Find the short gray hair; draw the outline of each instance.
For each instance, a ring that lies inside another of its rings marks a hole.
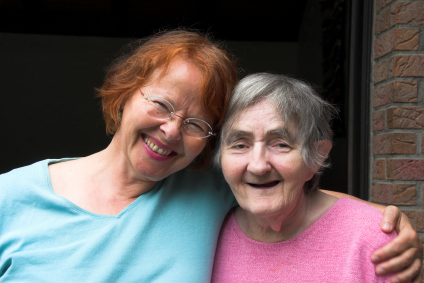
[[[295,141],[300,147],[302,156],[306,165],[311,168],[315,168],[320,167],[312,179],[305,183],[304,189],[305,193],[309,193],[317,189],[319,182],[319,176],[323,168],[330,166],[328,162],[321,163],[326,157],[321,154],[317,147],[317,143],[321,140],[327,140],[332,141],[333,134],[330,125],[332,118],[336,115],[337,111],[335,107],[321,99],[314,89],[308,84],[302,81],[283,75],[264,73],[258,73],[247,76],[238,83],[235,88],[222,127],[220,141],[215,154],[214,162],[216,166],[220,167],[221,163],[221,149],[229,132],[240,116],[247,108],[263,100],[267,100],[273,103],[277,112],[281,114],[282,118],[285,123],[285,127],[293,127],[295,130]]]

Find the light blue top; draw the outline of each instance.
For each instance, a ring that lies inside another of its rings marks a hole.
[[[0,175],[0,282],[196,282],[209,282],[216,244],[222,222],[226,214],[234,204],[234,198],[220,173],[210,171],[198,172],[180,171],[159,182],[149,191],[138,198],[116,216],[104,215],[88,212],[55,193],[52,189],[47,164],[66,160],[46,160]]]

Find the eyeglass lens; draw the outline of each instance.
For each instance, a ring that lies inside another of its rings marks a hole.
[[[175,111],[172,105],[166,100],[162,98],[154,96],[151,96],[145,99],[150,102],[151,108],[148,112],[148,114],[154,117],[161,119],[170,119],[177,115],[174,114]],[[204,121],[200,119],[196,118],[190,118],[184,119],[182,117],[178,116],[183,119],[183,128],[188,135],[198,137],[206,137],[211,134],[212,130],[208,124]]]

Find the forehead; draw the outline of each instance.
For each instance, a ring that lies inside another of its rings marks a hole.
[[[168,66],[159,67],[154,70],[148,81],[146,86],[152,85],[156,86],[160,86],[169,88],[178,87],[190,87],[193,92],[199,93],[203,82],[202,70],[189,60],[182,57],[176,57],[170,62]]]
[[[296,132],[294,128],[286,125],[284,121],[282,113],[276,109],[275,104],[266,100],[258,103],[247,108],[239,115],[235,121],[226,132],[225,136],[224,143],[230,144],[235,141],[241,138],[257,139],[260,140],[277,136],[283,137],[293,144],[297,143]]]
[[[143,91],[148,95],[159,96],[164,98],[170,102],[174,107],[183,108],[187,108],[194,115],[207,115],[207,112],[202,103],[202,93],[203,75],[201,69],[191,62],[191,61],[180,56],[173,59],[170,63],[168,67],[161,67],[156,69],[150,77],[148,81],[143,88]]]
[[[284,127],[284,121],[282,116],[276,109],[273,103],[268,100],[264,100],[250,106],[241,112],[236,118],[231,128],[234,129],[243,129],[243,130],[273,127]]]

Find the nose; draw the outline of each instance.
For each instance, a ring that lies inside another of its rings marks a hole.
[[[266,150],[264,146],[255,146],[251,153],[250,159],[247,167],[247,171],[252,174],[257,175],[263,175],[271,171],[271,166],[269,162]]]
[[[161,131],[163,132],[166,139],[171,141],[172,140],[180,140],[181,138],[182,124],[181,126],[182,120],[177,118],[178,117],[174,117],[174,118],[166,120],[164,122],[160,127]]]

